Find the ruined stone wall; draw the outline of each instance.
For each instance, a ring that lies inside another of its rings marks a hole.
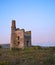
[[[31,31],[29,31],[25,32],[25,36],[24,34],[25,40],[25,47],[30,47],[31,45]]]
[[[16,37],[16,48],[24,48],[24,30],[22,29],[17,30],[15,31]]]

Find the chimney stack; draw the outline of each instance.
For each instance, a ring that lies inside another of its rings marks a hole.
[[[16,28],[16,21],[14,20],[12,20],[12,24],[11,28]]]

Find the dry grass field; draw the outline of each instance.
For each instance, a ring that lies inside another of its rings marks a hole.
[[[55,65],[55,47],[49,47],[43,48],[39,46],[32,46],[34,47],[26,48],[23,50],[19,49],[15,49],[11,50],[8,48],[0,48],[0,65]]]

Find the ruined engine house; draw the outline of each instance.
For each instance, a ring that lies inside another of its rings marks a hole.
[[[31,31],[25,31],[24,29],[16,28],[16,21],[14,20],[12,20],[11,31],[11,39],[10,48],[20,48],[24,49],[26,47],[30,47],[31,45]]]

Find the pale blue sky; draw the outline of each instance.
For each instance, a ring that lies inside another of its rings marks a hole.
[[[31,30],[32,32],[32,44],[35,45],[55,45],[55,0],[0,0],[0,31],[1,29],[0,34],[0,43],[10,43],[10,36],[11,32],[10,34],[11,30],[10,32],[11,28],[11,23],[12,19],[15,19],[16,21],[17,27],[20,28],[24,28],[26,30]]]

